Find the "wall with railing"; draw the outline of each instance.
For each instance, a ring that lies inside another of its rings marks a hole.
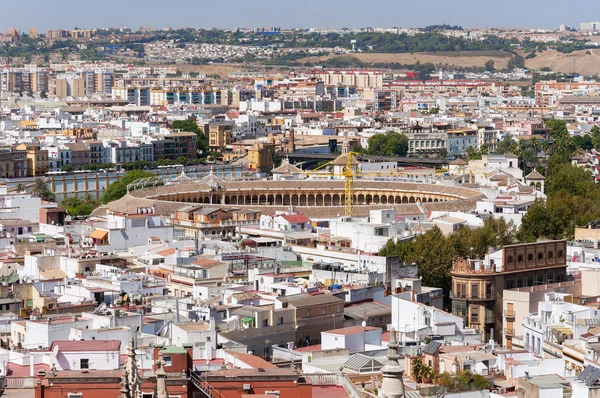
[[[32,389],[36,387],[37,383],[37,377],[21,376],[8,376],[3,379],[3,389]]]

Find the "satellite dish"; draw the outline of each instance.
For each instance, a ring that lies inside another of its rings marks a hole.
[[[361,325],[363,328],[366,327],[367,324],[366,321],[362,321]]]
[[[55,345],[53,349],[52,356],[53,363],[55,362],[59,351],[59,346],[57,345]]]

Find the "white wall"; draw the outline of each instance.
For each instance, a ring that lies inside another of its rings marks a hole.
[[[94,370],[115,370],[119,369],[119,351],[101,351],[79,352],[65,352],[59,351],[56,363],[57,370],[80,370],[81,359],[88,359],[89,369]]]

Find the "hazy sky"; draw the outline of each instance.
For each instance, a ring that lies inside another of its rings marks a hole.
[[[131,28],[142,26],[169,27],[262,27],[279,26],[283,28],[296,27],[420,27],[435,24],[461,25],[465,27],[542,27],[557,28],[561,23],[578,26],[579,22],[600,19],[600,0],[577,0],[568,2],[563,0],[396,0],[303,0],[299,1],[281,0],[185,0],[160,1],[156,0],[32,0],[21,2],[0,0],[0,30],[13,27],[25,30],[35,26],[40,32],[54,28],[92,28],[124,25]]]

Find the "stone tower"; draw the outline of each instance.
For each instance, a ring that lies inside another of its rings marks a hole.
[[[399,365],[398,344],[396,338],[396,332],[394,328],[392,328],[390,334],[390,340],[388,346],[387,363],[382,369],[383,378],[380,393],[380,397],[385,398],[405,398],[405,393],[403,381],[403,370]]]

